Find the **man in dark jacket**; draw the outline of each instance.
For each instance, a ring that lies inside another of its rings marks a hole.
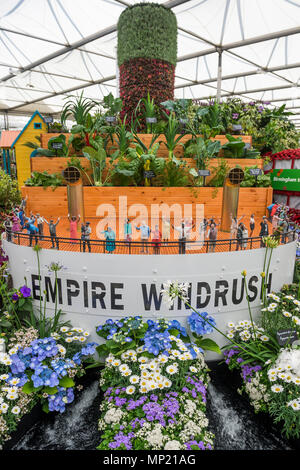
[[[55,224],[52,218],[49,223],[46,219],[44,219],[45,223],[47,223],[49,227],[49,233],[51,238],[52,246],[51,248],[55,248],[55,244],[56,244],[56,248],[59,249],[59,243],[56,231],[56,227],[58,224],[60,220],[60,217],[58,217],[57,221]]]
[[[260,230],[259,235],[261,238],[261,247],[265,247],[265,243],[263,242],[262,238],[267,236],[269,235],[269,231],[268,222],[266,216],[263,216],[262,220],[260,224]]]

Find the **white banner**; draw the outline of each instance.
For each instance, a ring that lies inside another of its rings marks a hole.
[[[259,311],[261,282],[265,249],[256,249],[236,252],[176,255],[128,255],[79,253],[42,249],[39,253],[41,269],[41,295],[46,297],[48,315],[53,314],[55,302],[54,273],[50,274],[47,267],[53,262],[58,262],[65,267],[58,272],[58,289],[57,304],[66,314],[65,318],[71,320],[73,326],[81,326],[91,332],[93,340],[101,340],[95,333],[95,327],[109,318],[119,318],[132,315],[140,315],[147,319],[162,317],[179,320],[186,326],[186,319],[190,312],[181,302],[176,301],[173,309],[169,310],[163,302],[160,293],[161,285],[168,280],[176,280],[190,283],[190,293],[191,305],[200,311],[207,312],[215,317],[218,328],[225,331],[227,322],[249,318],[244,282],[240,271],[247,270],[246,282],[254,315]],[[4,240],[3,245],[8,256],[12,276],[15,288],[23,285],[25,276],[28,285],[32,290],[35,306],[39,308],[40,290],[37,265],[37,256],[33,248],[15,245]],[[269,291],[278,291],[284,283],[292,283],[296,249],[296,242],[277,247],[273,252],[268,283]],[[210,336],[221,344],[225,344],[222,336],[218,334]]]

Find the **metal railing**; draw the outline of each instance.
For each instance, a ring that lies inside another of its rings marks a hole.
[[[33,246],[37,244],[46,249],[55,249],[65,251],[101,253],[126,254],[189,254],[200,253],[229,252],[243,250],[250,250],[264,247],[263,237],[253,237],[241,240],[233,239],[227,239],[195,241],[190,241],[186,239],[180,239],[176,241],[163,241],[159,242],[151,241],[133,241],[105,240],[93,239],[89,240],[68,238],[55,236],[48,236],[36,234],[32,235],[19,232],[14,232],[6,231],[6,240],[17,245],[28,246]],[[280,244],[290,243],[296,239],[297,235],[297,231],[292,231],[280,235]]]

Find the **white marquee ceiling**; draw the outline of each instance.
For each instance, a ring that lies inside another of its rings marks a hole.
[[[300,124],[300,0],[154,0],[174,10],[178,23],[178,60],[176,70],[175,97],[195,98],[203,101],[217,94],[218,58],[222,51],[222,67],[221,98],[236,96],[248,101],[261,100],[278,106],[284,103],[295,115],[295,123]],[[100,100],[110,92],[116,94],[116,26],[120,14],[126,7],[141,1],[125,0],[0,0],[0,112],[11,114],[30,114],[36,109],[45,114],[58,114],[63,106],[65,97],[71,94],[79,94],[84,89],[84,96]]]

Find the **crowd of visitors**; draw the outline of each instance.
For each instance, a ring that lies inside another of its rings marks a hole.
[[[36,245],[39,240],[48,239],[51,243],[51,248],[59,250],[61,237],[57,235],[57,227],[60,221],[60,216],[55,221],[52,217],[49,221],[39,213],[34,214],[30,212],[29,216],[26,216],[26,209],[27,197],[22,199],[20,206],[15,208],[12,215],[5,220],[4,225],[8,241],[14,241],[18,233],[25,231],[29,236],[29,243],[31,247],[34,240]],[[162,244],[171,240],[171,228],[173,229],[174,239],[178,244],[178,251],[181,255],[186,253],[187,244],[191,239],[192,232],[195,227],[195,223],[191,217],[183,219],[176,225],[172,224],[170,218],[162,216],[161,227],[158,223],[152,230],[144,220],[138,225],[134,225],[135,230],[140,233],[140,253],[149,253],[150,249],[153,254],[159,254]],[[289,218],[288,214],[289,208],[276,202],[268,206],[269,216],[262,216],[258,233],[260,246],[264,247],[264,237],[271,234],[279,238],[283,244],[291,239],[295,225]],[[230,213],[231,222],[229,240],[230,250],[246,250],[250,241],[252,247],[252,239],[256,225],[255,214],[251,214],[248,229],[244,220],[245,216],[235,217]],[[216,220],[214,216],[201,219],[199,227],[199,237],[197,237],[197,246],[206,246],[208,252],[215,252],[218,238],[218,229],[222,220]],[[80,248],[84,253],[87,249],[91,253],[91,235],[92,231],[90,222],[81,223]],[[105,239],[105,251],[112,254],[116,248],[116,234],[112,228],[108,226],[101,232]],[[76,244],[78,239],[78,228],[81,218],[79,213],[77,217],[68,215],[70,230],[70,236],[67,243]],[[131,245],[133,234],[132,223],[128,217],[124,222],[124,231],[123,238],[127,246]],[[49,234],[45,235],[45,224],[48,225]]]

